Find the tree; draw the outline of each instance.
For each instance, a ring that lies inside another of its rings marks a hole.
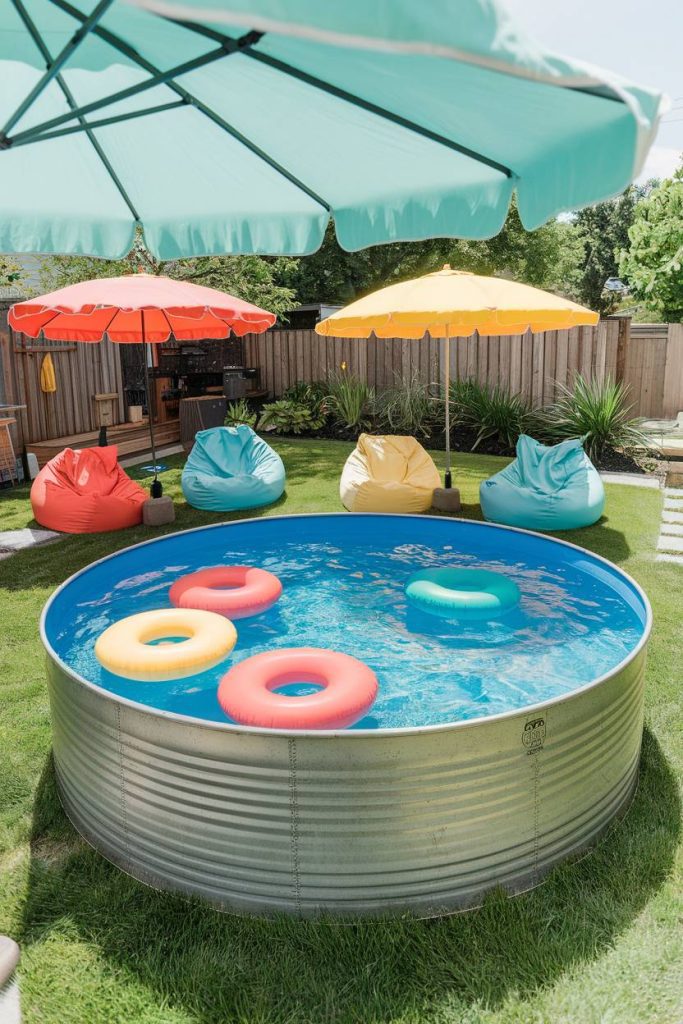
[[[618,197],[592,206],[578,212],[574,222],[577,234],[583,245],[584,255],[583,266],[575,281],[575,289],[578,300],[594,310],[604,314],[612,311],[612,298],[603,291],[608,278],[618,276],[620,253],[629,243],[629,229],[633,223],[639,203],[648,195],[654,184],[650,182],[645,185],[632,185]]]
[[[134,273],[141,269],[148,273],[165,275],[174,279],[190,281],[233,294],[280,316],[296,304],[296,293],[284,280],[294,272],[297,261],[286,257],[269,258],[252,255],[240,256],[211,256],[162,262],[157,260],[146,250],[139,234],[130,253],[123,260],[111,261],[85,256],[51,256],[44,259],[41,266],[41,283],[45,290],[54,290],[79,281]]]
[[[553,220],[532,232],[526,231],[521,222],[514,202],[503,229],[495,238],[480,242],[461,241],[457,243],[458,249],[451,263],[478,273],[508,277],[544,289],[560,293],[573,298],[575,294],[577,277],[583,262],[583,243],[572,222]]]
[[[21,280],[22,274],[21,267],[9,257],[5,255],[0,255],[0,287],[6,287],[17,284]]]
[[[293,272],[298,261],[288,257],[262,257],[255,255],[219,256],[182,260],[163,265],[163,272],[176,279],[189,281],[230,293],[282,317],[297,304],[296,291],[285,282]]]
[[[503,230],[494,239],[474,241],[443,238],[407,243],[391,243],[352,253],[344,251],[337,242],[332,224],[328,227],[322,247],[316,254],[300,259],[289,281],[302,302],[333,302],[344,304],[377,288],[439,269],[445,263],[477,273],[511,277],[533,285],[567,293],[571,290],[572,272],[581,265],[582,249],[572,225],[554,221],[533,232],[525,232],[513,202]]]
[[[639,203],[629,234],[628,244],[621,253],[620,270],[628,278],[632,294],[666,322],[683,322],[683,165],[675,171],[673,178],[666,180],[651,192],[648,198]]]

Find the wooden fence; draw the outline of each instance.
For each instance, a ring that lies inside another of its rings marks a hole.
[[[477,337],[451,342],[451,377],[503,385],[537,404],[547,404],[556,397],[557,382],[570,385],[576,373],[603,380],[609,375],[629,385],[634,414],[650,418],[674,418],[683,408],[683,325],[633,324],[626,318],[608,318],[595,327],[517,337],[485,338]],[[44,346],[10,334],[5,317],[9,303],[0,300],[0,402],[26,404],[26,412],[19,415],[15,440],[19,445],[97,430],[94,394],[116,393],[114,423],[124,422],[124,406],[120,356],[117,347],[109,343]],[[277,397],[298,380],[321,380],[345,364],[349,372],[366,380],[378,391],[416,372],[424,382],[442,383],[444,372],[444,343],[427,337],[416,341],[372,338],[368,340],[319,338],[312,330],[280,330],[245,338],[245,364],[261,368],[261,386]],[[50,350],[57,377],[57,393],[46,395],[40,389],[41,358]]]
[[[119,397],[113,402],[114,424],[124,421],[124,405],[120,359],[117,346],[107,341],[94,344],[68,344],[34,341],[9,331],[6,315],[9,302],[0,306],[0,401],[9,404],[27,405],[24,413],[17,413],[17,441],[19,445],[94,431],[98,426],[94,395],[116,393]],[[57,386],[56,393],[44,394],[40,387],[40,371],[43,357],[49,352],[52,356]]]
[[[630,387],[630,396],[638,415],[650,418],[675,418],[683,409],[683,324],[631,324],[630,335],[625,352],[623,379]]]
[[[683,408],[683,324],[632,324],[627,318],[605,318],[596,326],[517,337],[485,338],[476,336],[451,342],[450,371],[452,378],[473,379],[491,385],[500,384],[540,405],[548,404],[557,396],[558,384],[571,385],[576,373],[602,381],[608,376],[627,383],[634,415],[650,418],[674,418]],[[349,372],[365,380],[379,391],[416,372],[423,381],[441,383],[444,376],[444,344],[427,336],[421,340],[381,339],[336,339],[319,337],[313,330],[281,330],[246,338],[246,365],[261,367],[261,385],[278,398],[294,382],[322,379],[344,365]]]
[[[557,381],[568,385],[577,372],[603,380],[608,374],[615,378],[623,369],[628,339],[628,321],[608,318],[595,327],[495,338],[475,337],[451,341],[450,350],[450,372],[452,378],[472,378],[491,385],[501,384],[539,404],[547,404],[556,396]],[[283,330],[247,338],[246,364],[260,367],[262,386],[277,397],[298,380],[318,380],[346,365],[348,372],[367,380],[372,387],[381,390],[414,373],[427,382],[442,382],[444,374],[444,344],[427,336],[420,340],[378,339],[373,337],[367,340],[322,338],[311,331]]]

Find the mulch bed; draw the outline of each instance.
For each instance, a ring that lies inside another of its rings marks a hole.
[[[617,449],[608,449],[596,463],[597,468],[601,471],[631,473],[646,475],[656,474],[659,468],[660,455],[656,452],[645,455],[639,460]],[[461,452],[468,453],[474,451],[479,454],[514,457],[515,451],[504,446],[495,440],[483,441],[473,450],[476,439],[476,432],[457,427],[452,434],[451,449],[454,453]],[[358,429],[348,430],[327,422],[324,427],[312,434],[298,435],[279,434],[273,430],[274,436],[292,439],[312,438],[356,442],[359,433]],[[445,437],[443,433],[437,433],[428,437],[419,437],[418,440],[426,447],[432,450],[441,451],[445,450]],[[387,432],[368,428],[366,432],[371,434]]]

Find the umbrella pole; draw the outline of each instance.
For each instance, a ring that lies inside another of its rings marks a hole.
[[[447,329],[447,335],[445,341],[445,423],[446,445],[446,456],[445,489],[451,489],[452,485],[451,463],[450,452],[450,332],[450,327],[448,324]]]
[[[151,360],[151,347],[149,343],[145,341],[145,333],[144,310],[140,310],[141,314],[144,359],[145,365],[145,379],[147,402],[149,430],[154,470],[154,478],[150,488],[150,494],[152,498],[162,497],[163,489],[162,485],[158,479],[153,418],[153,410],[151,396],[151,389],[149,369],[149,363]]]

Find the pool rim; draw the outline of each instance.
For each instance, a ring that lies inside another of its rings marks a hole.
[[[324,738],[342,738],[393,737],[476,727],[484,722],[494,722],[537,712],[563,703],[600,685],[627,667],[638,655],[649,640],[653,623],[652,609],[646,593],[637,581],[628,573],[608,559],[576,544],[545,533],[484,521],[410,513],[340,512],[314,512],[267,516],[256,516],[173,531],[132,544],[99,558],[73,573],[54,590],[44,605],[39,619],[39,635],[47,654],[69,678],[117,704],[127,706],[149,715],[189,725],[243,735]],[[642,636],[629,654],[606,672],[587,683],[550,699],[490,715],[483,715],[465,720],[427,725],[354,729],[282,729],[240,725],[236,723],[215,721],[177,713],[138,702],[102,687],[80,675],[59,656],[48,639],[45,624],[51,606],[61,592],[80,576],[120,555],[159,541],[188,534],[252,523],[329,517],[385,518],[426,521],[432,520],[454,524],[462,523],[479,528],[501,530],[547,540],[579,552],[604,564],[628,581],[643,603],[646,615]]]

